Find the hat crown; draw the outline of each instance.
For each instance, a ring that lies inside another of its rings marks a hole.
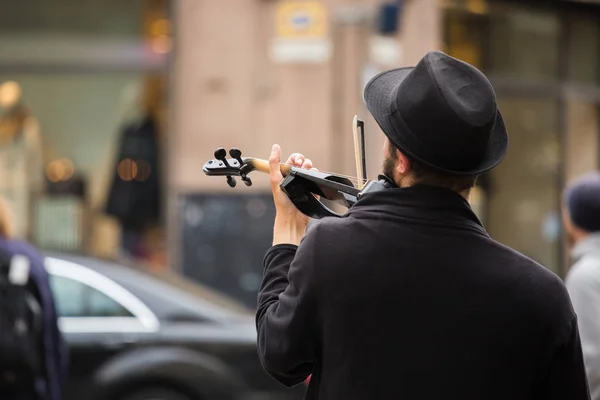
[[[466,63],[439,52],[432,52],[425,57],[422,63],[429,71],[433,85],[438,88],[448,107],[462,120],[468,124],[475,127],[487,126],[496,114],[496,103],[495,92],[486,77],[476,68]]]
[[[418,158],[429,158],[447,169],[456,170],[466,170],[484,160],[497,114],[496,96],[488,79],[475,67],[438,51],[433,51],[426,54],[391,95],[396,97],[390,101],[390,117],[394,126],[398,126],[397,130],[403,130],[403,125],[412,134],[412,151],[424,155]]]

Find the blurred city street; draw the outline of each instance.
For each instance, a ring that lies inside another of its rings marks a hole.
[[[469,203],[491,236],[565,278],[571,262],[561,219],[561,195],[566,185],[581,174],[600,168],[600,1],[456,0],[45,0],[5,1],[0,11],[0,195],[11,211],[15,238],[31,243],[45,255],[61,329],[70,350],[66,400],[267,400],[302,399],[306,390],[304,383],[288,389],[267,375],[257,356],[255,314],[265,252],[272,245],[275,211],[267,173],[252,171],[250,187],[239,178],[232,189],[224,176],[208,176],[202,169],[219,148],[239,148],[242,156],[268,160],[272,144],[280,144],[284,158],[295,151],[307,155],[317,169],[352,177],[357,175],[352,125],[355,114],[364,122],[367,177],[374,180],[381,171],[384,135],[363,104],[363,87],[373,76],[388,69],[415,65],[429,50],[439,50],[479,68],[492,82],[509,134],[510,146],[505,162],[479,178]]]

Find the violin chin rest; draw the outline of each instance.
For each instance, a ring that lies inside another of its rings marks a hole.
[[[360,199],[364,194],[383,190],[397,187],[393,181],[387,177],[383,175],[378,175],[379,180],[375,181],[370,181],[357,196],[357,199]]]
[[[306,191],[306,183],[292,175],[288,175],[280,184],[281,189],[282,189],[298,209],[301,212],[307,216],[314,219],[320,219],[326,217],[342,217],[343,215],[337,213],[329,208],[318,199],[311,193]]]

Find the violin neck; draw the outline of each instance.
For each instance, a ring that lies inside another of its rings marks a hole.
[[[245,158],[244,160],[245,164],[251,166],[252,170],[262,172],[268,174],[270,173],[269,161],[267,160],[255,158]],[[280,168],[281,172],[284,177],[289,175],[291,167],[290,165],[280,163]]]

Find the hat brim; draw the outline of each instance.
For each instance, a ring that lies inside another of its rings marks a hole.
[[[466,170],[451,170],[424,159],[414,153],[397,140],[390,133],[395,131],[389,120],[389,114],[390,106],[396,99],[398,87],[415,67],[404,67],[383,72],[376,75],[366,84],[363,94],[363,99],[369,111],[389,140],[409,156],[427,165],[444,172],[460,175],[478,175],[492,169],[504,159],[508,148],[508,133],[502,116],[499,110],[493,127],[485,156],[479,164]]]

